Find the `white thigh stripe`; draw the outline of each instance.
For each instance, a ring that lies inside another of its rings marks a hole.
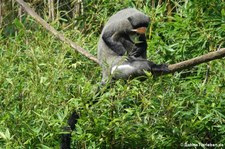
[[[124,64],[126,65],[122,65],[116,66],[118,65],[113,66],[111,70],[111,74],[113,74],[115,70],[127,72],[125,71],[131,71],[135,68],[131,66],[128,64]]]

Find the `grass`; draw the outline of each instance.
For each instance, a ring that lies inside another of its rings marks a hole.
[[[77,131],[72,134],[72,144],[77,148],[178,148],[192,144],[207,148],[207,144],[225,145],[225,109],[225,86],[224,59],[217,60],[180,72],[156,78],[149,77],[143,82],[136,79],[125,81],[119,80],[108,88],[101,88],[101,96],[97,96],[96,91],[101,78],[100,67],[83,56],[75,52],[68,46],[53,37],[27,17],[22,24],[16,18],[10,26],[1,29],[0,42],[0,148],[59,148],[59,136],[61,132],[61,127],[65,125],[68,117],[74,109],[82,115],[77,124]],[[148,52],[150,58],[158,63],[163,62],[172,63],[202,54],[215,49],[218,43],[224,43],[224,25],[218,25],[218,21],[223,21],[222,14],[220,20],[210,21],[210,13],[198,11],[198,7],[194,7],[194,11],[182,11],[183,17],[175,16],[173,22],[165,21],[164,9],[149,10],[145,8],[148,13],[156,11],[156,15],[150,17],[154,19],[152,36],[148,41],[149,48]],[[85,34],[73,29],[62,32],[67,36],[92,53],[96,53],[97,42],[98,38],[97,29],[93,29],[93,33]],[[93,100],[99,101],[95,104],[89,106]]]
[[[57,132],[58,134],[61,126],[65,121],[65,109],[72,109],[73,105],[67,105],[69,100],[80,95],[83,87],[90,86],[92,81],[94,84],[98,79],[99,72],[92,68],[97,66],[82,56],[77,54],[67,46],[61,44],[59,40],[54,39],[50,34],[44,33],[42,29],[35,31],[31,31],[22,28],[15,34],[17,35],[1,39],[1,57],[0,61],[1,65],[0,79],[1,117],[1,137],[6,139],[7,143],[3,146],[16,148],[18,146],[27,148],[31,148],[46,144],[46,142],[52,142],[50,146],[58,144],[58,141],[49,141],[54,138],[54,139],[58,140]],[[1,140],[1,145],[2,147],[5,141]],[[93,78],[98,78],[95,82]],[[8,135],[4,134],[9,131]]]

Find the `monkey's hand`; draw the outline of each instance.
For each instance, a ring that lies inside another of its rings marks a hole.
[[[129,52],[129,56],[139,57],[142,56],[145,52],[146,54],[146,49],[142,47],[136,47],[136,46]]]

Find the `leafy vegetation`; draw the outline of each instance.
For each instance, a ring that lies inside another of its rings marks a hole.
[[[203,148],[207,148],[207,145],[225,146],[225,76],[224,69],[225,63],[224,59],[214,61],[186,70],[177,73],[155,78],[150,75],[143,83],[137,79],[125,81],[120,80],[101,89],[99,93],[95,92],[101,79],[99,66],[73,50],[69,46],[62,43],[46,31],[28,16],[23,16],[22,22],[15,17],[12,22],[7,22],[0,30],[0,138],[0,148],[58,148],[60,139],[61,127],[65,125],[68,117],[74,109],[79,112],[81,117],[76,125],[77,131],[72,133],[72,144],[77,148],[179,148],[191,145],[198,145]],[[136,7],[150,16],[152,21],[149,28],[148,53],[149,59],[159,63],[174,63],[194,57],[215,50],[220,47],[225,47],[225,4],[223,0],[217,0],[189,1],[183,0],[169,1],[173,9],[168,8],[169,4],[164,2],[156,7],[150,7],[151,1],[144,2],[140,1],[99,1],[93,0],[84,2],[84,14],[78,17],[75,26],[70,18],[65,22],[58,21],[52,22],[53,26],[63,31],[65,35],[95,55],[97,47],[97,40],[104,23],[111,14],[125,7]],[[172,11],[169,15],[168,10]]]

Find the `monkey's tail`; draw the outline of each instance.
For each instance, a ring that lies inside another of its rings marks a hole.
[[[77,112],[74,111],[69,118],[67,123],[68,123],[69,126],[64,127],[63,129],[65,133],[61,135],[61,147],[59,148],[64,149],[70,149],[71,139],[71,134],[74,129],[75,129],[75,125],[77,122],[79,118],[79,114],[78,116]]]

